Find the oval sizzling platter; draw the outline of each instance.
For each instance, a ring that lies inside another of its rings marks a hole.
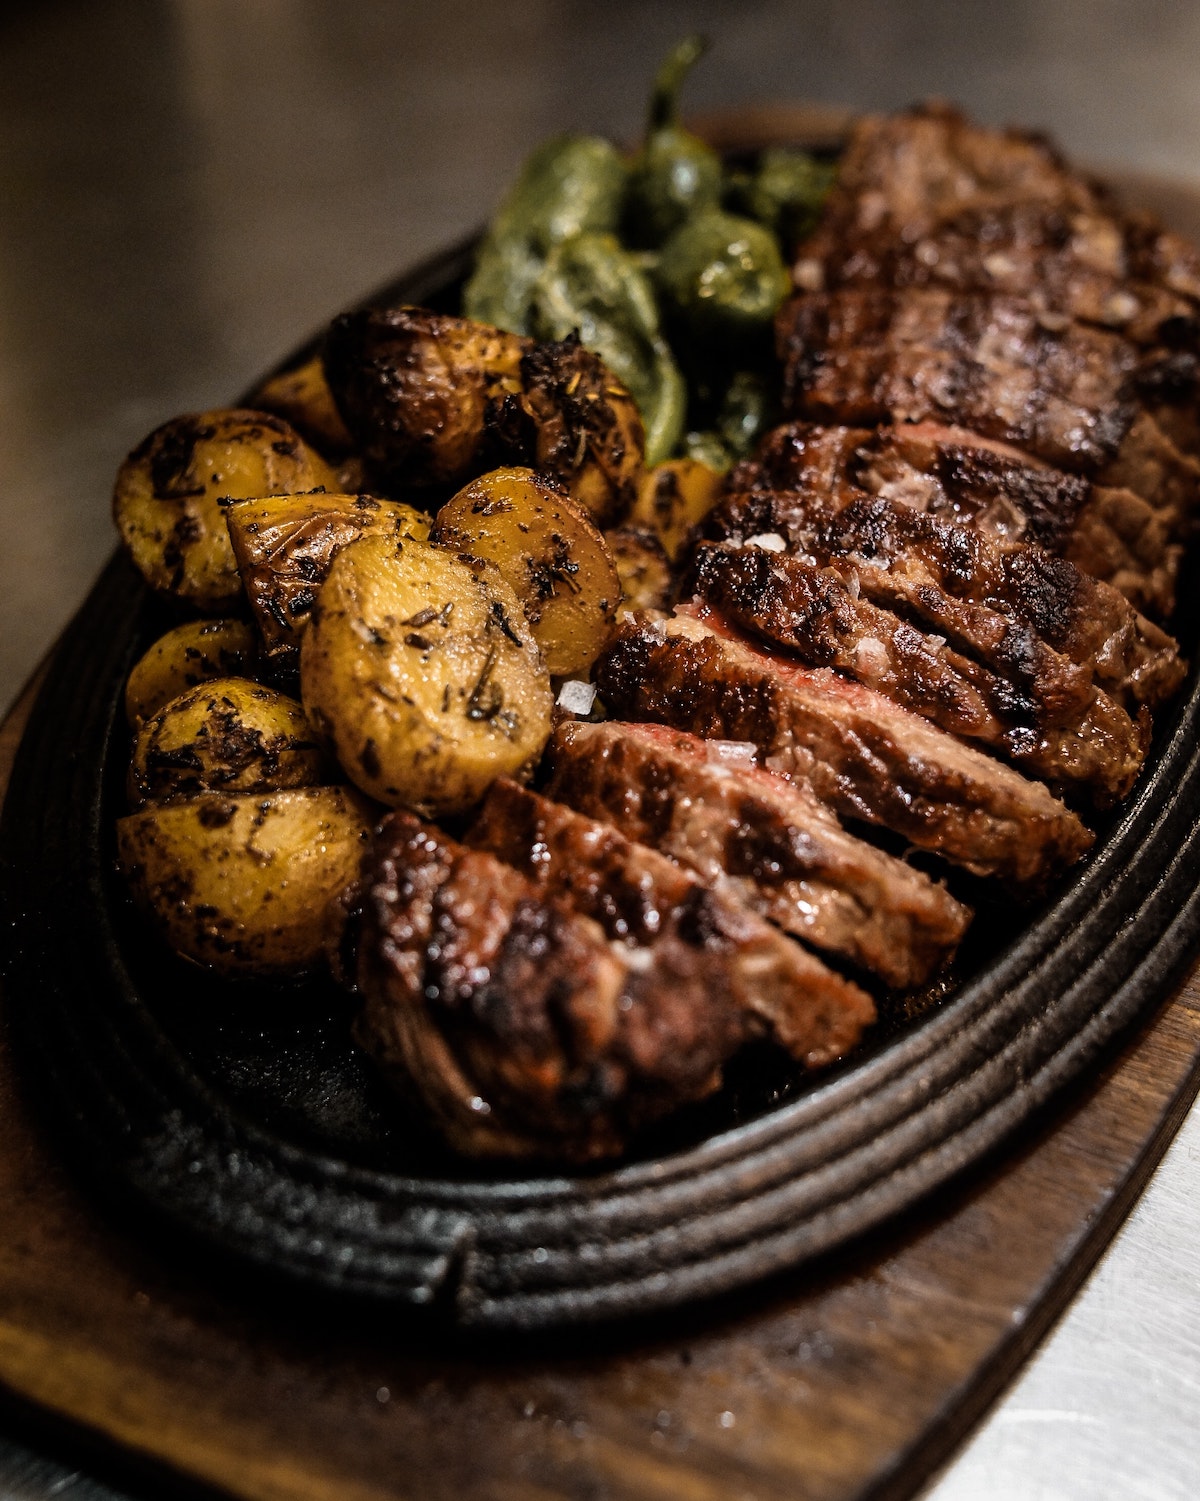
[[[128,668],[165,622],[130,566],[119,556],[107,567],[55,652],[18,754],[0,828],[0,889],[9,927],[4,990],[26,1067],[64,1141],[91,1178],[138,1212],[282,1281],[416,1311],[471,1328],[542,1327],[650,1312],[733,1289],[832,1249],[901,1211],[985,1155],[1081,1073],[1161,997],[1200,935],[1200,686],[1196,671],[1160,731],[1136,788],[1065,883],[1037,913],[980,912],[952,990],[914,1018],[886,1017],[869,1046],[815,1081],[764,1055],[743,1058],[721,1093],[649,1135],[623,1165],[597,1172],[511,1174],[454,1159],[397,1110],[350,1042],[350,1005],[328,985],[284,988],[220,982],[175,959],[143,926],[114,870],[113,822],[121,808],[128,741],[119,705]],[[371,301],[410,301],[453,312],[473,250],[450,249],[397,280]],[[1176,620],[1184,650],[1196,655],[1197,619]]]

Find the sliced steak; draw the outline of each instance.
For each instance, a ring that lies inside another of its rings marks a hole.
[[[614,826],[503,779],[493,785],[467,840],[512,865],[543,891],[598,922],[610,939],[630,948],[629,961],[636,972],[652,956],[653,985],[671,991],[671,1006],[699,1009],[721,1006],[755,1017],[793,1056],[811,1066],[829,1063],[849,1050],[876,1016],[869,997],[769,924],[728,885],[715,886]],[[665,999],[654,1004],[667,1011]]]
[[[1130,789],[1146,753],[1149,723],[1134,724],[1127,713],[1102,691],[1089,686],[1088,701],[1061,723],[1052,723],[1050,708],[1043,699],[949,647],[944,638],[928,634],[863,597],[857,573],[850,583],[833,568],[821,568],[795,555],[775,553],[759,547],[706,544],[699,549],[688,586],[742,630],[788,650],[810,667],[831,667],[925,717],[947,731],[977,740],[1062,790],[1086,790],[1099,806],[1110,806]]]
[[[1048,317],[1027,300],[995,294],[957,294],[939,289],[871,290],[851,289],[799,296],[781,311],[777,324],[778,351],[785,367],[784,409],[788,414],[820,422],[863,426],[931,420],[953,424],[1016,445],[1069,472],[1092,473],[1116,454],[1137,412],[1134,385],[1137,363],[1135,346],[1111,332]]]
[[[653,724],[574,722],[560,726],[552,740],[550,795],[594,817],[611,820],[635,840],[651,845],[696,871],[707,884],[730,884],[747,903],[792,933],[875,974],[891,986],[910,987],[925,983],[952,955],[970,920],[970,910],[921,872],[848,833],[809,788],[757,767],[738,748]]]
[[[980,875],[998,875],[1014,885],[1039,886],[1077,859],[1093,840],[1079,818],[1040,786],[863,686],[846,681],[828,669],[808,669],[756,648],[732,630],[723,635],[697,619],[679,617],[665,622],[633,620],[621,627],[596,664],[594,676],[607,705],[621,717],[662,722],[710,738],[750,741],[758,746],[765,765],[806,782],[841,815],[877,824]]]

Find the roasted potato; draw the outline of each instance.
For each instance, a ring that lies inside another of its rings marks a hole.
[[[360,539],[339,552],[320,591],[301,644],[301,694],[310,722],[333,746],[346,773],[364,791],[390,805],[404,805],[432,815],[460,812],[474,805],[497,775],[523,775],[538,758],[551,729],[550,680],[516,597],[494,569],[480,562],[476,570],[444,551],[421,542],[396,542],[377,535]]]
[[[331,389],[359,447],[390,490],[458,486],[501,464],[531,464],[548,474],[601,521],[620,516],[633,502],[644,449],[644,432],[635,401],[598,358],[573,339],[543,344],[484,325],[411,307],[359,311],[334,320],[326,343],[325,366]]]
[[[429,532],[428,517],[406,505],[362,495],[312,493],[226,502],[225,515],[243,586],[261,632],[265,657],[275,663],[298,664],[299,635],[337,550],[368,532],[378,532],[386,538],[424,540]]]
[[[187,621],[161,636],[139,660],[130,673],[125,690],[125,708],[128,721],[133,728],[190,688],[218,677],[254,677],[260,651],[255,631],[248,622],[236,619]]]
[[[503,468],[483,476],[462,489],[438,512],[430,539],[437,546],[493,564],[520,601],[551,675],[568,676],[585,673],[601,649],[614,622],[621,583],[604,539],[584,511],[544,483],[529,468]]]
[[[225,975],[295,976],[320,967],[340,914],[336,897],[355,878],[376,812],[349,787],[319,786],[267,793],[207,793],[172,804],[152,807],[117,821],[119,863],[140,903],[151,912],[168,942],[179,954]]]
[[[650,528],[658,537],[668,558],[674,563],[684,550],[691,530],[712,510],[725,484],[724,474],[695,459],[681,458],[667,461],[644,472],[639,484],[637,498],[629,518],[629,524]]]
[[[179,417],[159,428],[128,456],[118,472],[113,501],[114,519],[133,561],[152,587],[205,609],[222,610],[238,599],[241,587],[225,521],[217,501],[222,497],[262,496],[336,487],[334,473],[285,421],[269,414],[233,409]]]
[[[644,527],[627,526],[605,533],[605,541],[614,561],[621,584],[620,615],[627,611],[666,609],[674,587],[674,581],[669,563],[661,543],[653,531]]]
[[[172,700],[143,724],[135,740],[129,776],[129,796],[134,807],[150,802],[163,802],[207,791],[252,792],[316,785],[328,778],[326,760],[297,701],[273,689],[241,678],[227,677],[201,684]]]
[[[322,360],[319,354],[297,366],[272,377],[255,389],[250,404],[254,409],[273,413],[288,422],[323,455],[331,459],[340,459],[352,451],[353,440],[335,404],[326,379]]]

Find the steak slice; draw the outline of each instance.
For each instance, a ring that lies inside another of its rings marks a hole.
[[[611,940],[630,947],[634,972],[652,954],[655,986],[669,989],[672,1006],[702,1009],[720,1005],[756,1018],[795,1057],[814,1067],[835,1060],[853,1046],[876,1015],[870,997],[762,919],[729,885],[713,886],[656,850],[633,840],[615,826],[502,779],[493,784],[467,841],[514,866],[538,888],[598,922]]]
[[[619,1153],[637,1129],[719,1086],[723,1065],[744,1042],[769,1030],[762,1015],[730,1005],[718,986],[708,987],[700,960],[683,976],[653,948],[632,949],[608,941],[601,927],[490,854],[465,848],[403,811],[384,821],[364,871],[364,908],[358,979],[364,1002],[354,1035],[399,1088],[420,1097],[453,1147],[474,1155],[541,1155],[585,1160]],[[871,1002],[794,945],[798,982],[817,994],[823,977],[845,1005],[863,1015]],[[698,940],[699,956],[720,955],[733,941],[718,925]]]
[[[1027,771],[1063,789],[1086,790],[1099,805],[1110,806],[1130,789],[1145,756],[1149,724],[1136,724],[1107,694],[1090,687],[1089,700],[1062,723],[1052,723],[1048,703],[903,620],[863,597],[857,574],[852,585],[832,568],[820,568],[800,557],[753,547],[705,544],[698,550],[690,584],[695,593],[741,629],[792,652],[809,667],[831,667],[925,717],[942,728],[990,746]]]
[[[1000,876],[1014,886],[1039,887],[1081,856],[1094,838],[1078,818],[1042,787],[862,685],[845,681],[830,670],[804,668],[756,648],[733,631],[720,635],[709,623],[682,616],[665,622],[633,619],[619,629],[597,663],[593,674],[606,704],[621,717],[662,722],[710,738],[752,741],[768,767],[809,783],[818,796],[844,816],[880,826],[975,873]]]
[[[653,846],[697,872],[709,885],[728,884],[750,905],[796,936],[878,975],[888,986],[920,986],[949,961],[970,920],[971,911],[923,873],[846,832],[832,812],[802,783],[790,782],[747,761],[739,748],[652,724],[570,722],[558,727],[549,750],[553,770],[547,793],[587,814],[615,822],[632,838]]]
[[[1047,316],[1026,299],[983,293],[958,294],[939,289],[869,290],[852,288],[797,297],[780,312],[777,324],[778,349],[785,366],[784,407],[789,414],[821,422],[865,426],[936,419],[1014,444],[1069,472],[1093,472],[1116,454],[1137,412],[1134,385],[1137,364],[1135,347],[1114,333]]]
[[[1174,640],[1140,614],[1116,591],[1034,544],[1012,542],[845,484],[836,499],[802,493],[757,491],[725,498],[704,527],[706,535],[736,543],[778,537],[781,546],[819,567],[836,569],[850,589],[948,639],[957,650],[982,662],[1035,703],[1044,724],[1071,724],[1093,701],[1095,685],[1128,710],[1162,703],[1180,686],[1185,669]]]

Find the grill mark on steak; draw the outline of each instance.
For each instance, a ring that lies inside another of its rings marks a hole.
[[[1045,702],[958,652],[861,596],[857,573],[852,586],[833,569],[820,568],[794,555],[770,553],[760,548],[705,544],[698,550],[690,584],[695,593],[743,630],[792,652],[809,667],[832,667],[945,729],[998,750],[1027,772],[1044,778],[1060,790],[1085,790],[1099,806],[1110,806],[1130,789],[1145,756],[1149,724],[1136,725],[1106,694],[1091,688],[1089,701],[1064,724],[1050,723]]]
[[[780,312],[777,324],[778,349],[785,366],[784,407],[789,414],[821,422],[866,426],[931,419],[952,423],[1019,446],[1067,471],[1092,472],[1115,455],[1137,412],[1133,382],[1137,364],[1133,346],[1113,333],[1047,317],[1027,300],[995,294],[953,294],[940,289],[864,290],[854,288],[797,297]]]
[[[920,986],[949,961],[970,920],[971,911],[923,873],[845,831],[833,813],[806,786],[721,755],[719,747],[663,725],[571,722],[558,727],[550,748],[552,772],[547,794],[591,816],[615,822],[632,838],[652,846],[693,869],[707,884],[729,884],[755,909],[814,946],[841,957],[899,987]]]
[[[761,491],[727,496],[708,518],[704,537],[741,543],[761,534],[779,534],[788,549],[818,567],[835,569],[852,590],[946,638],[961,652],[980,661],[1040,706],[1043,724],[1064,725],[1087,710],[1096,685],[1128,711],[1161,703],[1179,687],[1185,670],[1174,639],[1136,612],[1121,594],[1033,544],[1013,542],[844,484],[837,494]]]
[[[714,886],[616,827],[503,779],[494,783],[467,838],[472,847],[484,849],[513,865],[544,894],[556,897],[599,923],[610,939],[652,952],[654,966],[639,989],[640,966],[634,967],[628,1046],[643,1072],[654,1070],[656,1051],[667,1044],[660,1012],[677,1009],[730,1009],[758,1019],[793,1056],[811,1066],[825,1065],[848,1052],[875,1017],[874,1005],[865,993],[763,920],[729,884]]]
[[[793,943],[774,935],[793,960],[790,972],[774,953],[743,954],[747,974],[761,958],[764,982],[755,1009],[733,1005],[720,985],[706,985],[703,966],[744,938],[746,925],[694,899],[679,914],[679,944],[633,949],[608,941],[601,925],[486,852],[465,848],[406,812],[396,812],[383,822],[365,866],[358,980],[364,1003],[355,1027],[355,1038],[395,1082],[426,1105],[453,1146],[474,1155],[541,1155],[587,1160],[621,1153],[638,1130],[686,1102],[701,1098],[719,1086],[723,1064],[748,1040],[770,1034],[823,1062],[874,1014],[869,997]]]
[[[806,669],[757,649],[734,631],[719,635],[710,624],[682,617],[664,622],[633,619],[620,628],[596,664],[594,675],[605,702],[621,717],[662,722],[710,738],[752,741],[769,767],[805,781],[841,815],[878,825],[979,875],[996,875],[1015,886],[1037,887],[1050,879],[1085,852],[1093,837],[1076,816],[1042,786],[964,744],[868,688],[842,679],[828,669]]]

